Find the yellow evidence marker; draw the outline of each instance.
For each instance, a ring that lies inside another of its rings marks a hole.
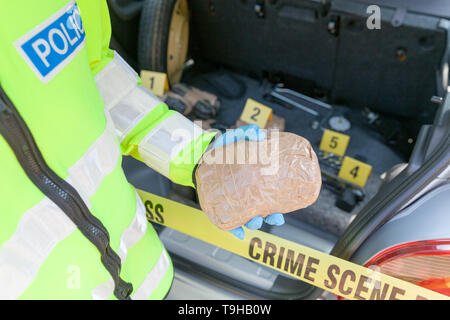
[[[159,96],[163,96],[169,89],[167,74],[166,73],[154,72],[155,71],[142,70],[140,76],[142,80],[142,85],[151,91],[156,95]]]
[[[344,159],[340,170],[338,176],[343,179],[361,187],[364,187],[370,175],[372,170],[372,166],[347,156]]]
[[[250,124],[256,124],[259,128],[264,129],[266,126],[268,121],[270,121],[272,117],[272,109],[254,100],[249,98],[246,103],[243,111],[240,118],[243,121]]]
[[[331,130],[325,129],[322,138],[319,148],[323,151],[327,152],[332,153],[339,156],[344,156],[350,140],[350,136],[336,132]]]

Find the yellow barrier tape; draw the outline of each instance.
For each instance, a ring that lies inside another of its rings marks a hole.
[[[153,194],[138,190],[139,194],[143,201],[147,211],[147,216],[149,220],[176,230],[219,247],[306,282],[310,284],[348,299],[367,300],[421,300],[426,299],[441,300],[450,298],[441,294],[362,266],[258,230],[252,230],[246,229],[244,240],[239,240],[229,232],[221,230],[212,223],[202,211]]]

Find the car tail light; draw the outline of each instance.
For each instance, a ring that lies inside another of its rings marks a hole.
[[[377,270],[383,273],[418,285],[440,293],[445,295],[450,296],[450,239],[444,240],[432,240],[407,243],[395,246],[381,252],[364,265],[365,267],[378,266]]]

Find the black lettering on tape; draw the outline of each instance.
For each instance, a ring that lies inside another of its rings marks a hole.
[[[370,288],[365,286],[366,283],[371,281],[371,279],[365,276],[361,275],[360,279],[359,279],[357,287],[354,295],[356,299],[365,300],[367,299],[363,297],[362,298],[361,293],[369,292],[368,291],[369,289]]]
[[[319,260],[312,257],[309,257],[305,270],[304,278],[310,281],[314,282],[316,280],[309,275],[312,274],[313,274],[317,272],[317,269],[313,267],[313,264],[318,265],[320,261]]]
[[[294,264],[294,258],[295,252],[292,250],[287,249],[289,250],[288,251],[285,262],[284,271],[288,272],[294,275],[296,273],[297,276],[300,276],[301,274],[302,269],[304,260],[305,259],[305,255],[299,253]],[[294,271],[298,268],[297,272]]]
[[[145,200],[144,205],[146,209],[146,216],[148,220],[155,221],[163,224],[164,223],[164,219],[162,215],[163,212],[164,214],[164,209],[162,205],[160,204],[156,204],[155,208],[150,200]],[[153,211],[154,208],[154,213]]]
[[[350,281],[355,282],[356,278],[356,276],[354,272],[350,270],[345,270],[342,275],[341,279],[339,283],[339,291],[344,295],[350,295],[352,291],[353,290],[351,286],[348,286],[347,289],[344,288],[346,284],[347,278],[350,277]]]
[[[277,250],[276,245],[272,243],[268,242],[266,242],[264,252],[263,259],[263,263],[267,264],[267,260],[270,259],[270,265],[273,266],[274,266],[275,255]]]
[[[153,205],[151,201],[150,200],[146,200],[144,204],[144,205],[146,209],[146,216],[148,220],[153,220],[154,218],[154,216],[151,210],[153,210]]]
[[[164,223],[164,219],[162,215],[163,212],[164,214],[164,209],[162,205],[161,204],[157,204],[155,207],[155,211],[157,218],[156,216],[156,221],[163,224]]]
[[[334,274],[335,272],[336,276],[340,274],[340,269],[337,265],[333,264],[332,264],[328,267],[327,274],[329,279],[325,279],[324,284],[326,287],[332,290],[335,289],[337,284],[337,280]]]
[[[251,239],[249,247],[249,256],[254,259],[257,260],[259,259],[261,255],[258,253],[254,254],[254,248],[255,244],[260,248],[262,248],[262,243],[261,239],[255,237]]]
[[[281,269],[282,263],[283,258],[285,249],[284,247],[281,247],[278,255],[278,258],[276,267],[279,269]]]
[[[376,280],[370,297],[370,300],[385,300],[387,293],[389,289],[389,285],[384,283],[382,291],[380,293],[381,286],[381,282]]]

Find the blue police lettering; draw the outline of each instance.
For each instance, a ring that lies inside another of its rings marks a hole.
[[[47,83],[67,65],[84,46],[85,42],[85,33],[83,26],[79,9],[77,5],[74,1],[70,1],[67,5],[47,20],[35,28],[20,39],[16,41],[15,45],[21,55],[42,82]]]

